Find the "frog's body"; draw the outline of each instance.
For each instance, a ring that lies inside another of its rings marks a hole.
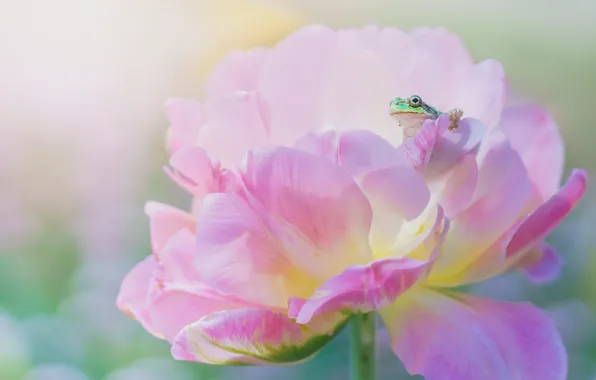
[[[404,140],[413,137],[422,127],[426,120],[436,120],[442,113],[432,106],[424,102],[420,96],[414,95],[407,98],[396,98],[392,100],[390,104],[389,113],[393,118],[397,120],[399,125],[403,128]],[[460,109],[454,109],[448,112],[451,122],[449,130],[456,129],[463,113]]]

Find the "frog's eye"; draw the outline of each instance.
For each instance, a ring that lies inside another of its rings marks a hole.
[[[418,107],[422,105],[422,100],[419,96],[415,95],[409,98],[409,102],[411,106],[416,107]]]

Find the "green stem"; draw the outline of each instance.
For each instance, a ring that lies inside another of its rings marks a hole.
[[[357,314],[352,317],[350,321],[351,346],[350,365],[350,380],[374,380],[376,375],[375,372],[375,337],[376,333],[375,326],[375,313],[368,313],[366,314]]]

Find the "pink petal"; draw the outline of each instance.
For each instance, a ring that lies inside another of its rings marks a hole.
[[[437,130],[437,138],[432,150],[432,154],[428,164],[425,170],[425,176],[429,177],[438,176],[452,168],[461,160],[463,156],[474,153],[477,149],[486,132],[486,128],[482,123],[477,120],[469,118],[462,119],[458,125],[458,128],[452,131],[447,130],[450,124],[449,118],[447,114],[442,114],[435,123]]]
[[[433,272],[441,270],[443,275],[459,273],[469,264],[475,260],[515,224],[524,209],[530,193],[530,186],[525,168],[518,155],[508,144],[506,140],[499,140],[486,149],[486,153],[481,155],[478,177],[478,183],[470,205],[465,211],[461,212],[453,222],[445,243],[445,252],[436,262]]]
[[[285,148],[257,151],[249,157],[242,176],[247,189],[246,195],[249,202],[268,225],[273,237],[283,244],[284,254],[292,263],[306,270],[316,277],[324,280],[338,273],[347,266],[366,263],[371,259],[368,241],[372,214],[369,202],[357,184],[344,170],[325,159],[295,149]]]
[[[148,299],[149,307],[153,328],[160,332],[171,343],[176,335],[186,326],[201,319],[204,316],[218,311],[244,308],[250,305],[250,304],[236,300],[231,297],[228,299],[224,296],[204,286],[196,286],[172,283],[163,284],[157,283],[152,286]]]
[[[425,262],[406,258],[394,258],[375,261],[367,265],[357,265],[348,268],[338,275],[330,279],[317,289],[315,294],[306,300],[292,299],[289,308],[296,314],[288,316],[296,319],[296,323],[308,323],[315,315],[349,310],[357,312],[367,312],[384,307],[392,302],[401,294],[415,284],[428,268],[429,261]],[[300,307],[291,304],[297,301]]]
[[[179,149],[191,146],[196,145],[201,127],[204,123],[205,117],[203,108],[201,104],[192,100],[182,99],[170,99],[166,104],[166,109],[170,123],[170,127],[168,131],[167,146],[169,153],[173,153]]]
[[[340,30],[336,32],[336,41],[333,51],[332,61],[334,65],[328,72],[320,86],[319,94],[320,98],[321,121],[340,130],[361,129],[368,129],[382,136],[394,144],[398,144],[401,140],[401,132],[394,121],[387,113],[387,103],[396,96],[393,78],[400,76],[382,57],[371,50],[371,43],[378,37],[378,30],[368,28],[364,30]]]
[[[473,118],[477,119],[490,128],[498,124],[502,112],[506,102],[508,88],[505,74],[503,69],[499,62],[492,60],[486,60],[481,62],[468,71],[459,83],[459,90],[454,94],[446,108],[441,111],[447,111],[451,108],[458,108],[462,109],[466,118]]]
[[[526,217],[522,224],[520,225],[511,241],[507,247],[507,255],[510,256],[516,254],[532,244],[541,240],[549,234],[575,206],[582,196],[585,190],[587,183],[587,174],[584,170],[574,169],[564,186],[554,195],[536,210]]]
[[[170,159],[170,164],[173,169],[165,168],[166,174],[175,182],[180,186],[199,198],[204,197],[207,193],[218,191],[219,164],[213,160],[203,148],[196,146],[189,147],[180,149],[173,154]]]
[[[565,380],[567,373],[567,358],[564,346],[554,324],[544,312],[529,304],[500,302],[456,293],[444,293],[432,290],[417,289],[398,299],[395,304],[380,312],[390,333],[393,351],[399,356],[410,374],[420,374],[427,380],[457,379],[462,380],[504,380]]]
[[[150,230],[152,251],[156,254],[160,252],[171,236],[180,230],[185,229],[194,233],[196,225],[196,219],[190,214],[174,207],[156,202],[147,202],[145,206],[145,213],[149,216],[150,222]]]
[[[318,129],[323,126],[320,106],[322,102],[323,94],[321,89],[327,78],[329,71],[336,68],[335,61],[332,57],[335,51],[336,33],[331,29],[321,26],[307,26],[292,34],[280,43],[272,50],[263,66],[259,80],[259,89],[270,106],[272,127],[271,134],[272,140],[279,144],[292,145],[297,138],[310,131]]]
[[[332,128],[328,127],[325,127],[309,133],[299,138],[294,145],[295,148],[309,153],[314,155],[323,157],[335,163],[338,163],[338,157],[337,150],[338,146],[339,132]]]
[[[284,256],[283,248],[275,235],[241,197],[231,194],[211,194],[204,199],[201,220],[197,228],[196,265],[203,280],[213,288],[224,293],[233,295],[250,302],[276,307],[285,308],[289,296],[295,292],[302,293],[294,286],[302,286],[308,283]]]
[[[354,130],[339,132],[329,129],[324,129],[309,134],[299,140],[296,145],[299,149],[322,156],[339,165],[351,175],[360,185],[370,202],[373,209],[373,222],[371,236],[375,243],[389,245],[393,244],[404,220],[410,220],[419,216],[429,202],[430,192],[421,176],[414,169],[398,150],[387,141],[371,132],[364,130]]]
[[[338,315],[325,315],[314,320],[306,326],[296,324],[284,314],[262,309],[242,309],[213,313],[186,327],[175,339],[171,351],[174,359],[214,364],[246,364],[269,365],[295,363],[309,359],[336,335],[344,327],[345,317]]]
[[[393,247],[399,255],[409,257],[391,257],[375,261],[366,265],[357,265],[349,267],[339,274],[326,281],[322,286],[318,287],[314,294],[307,299],[303,299],[296,297],[291,298],[289,302],[289,316],[296,318],[298,323],[305,323],[315,316],[321,314],[348,310],[360,312],[366,312],[379,309],[386,306],[411,287],[422,277],[426,275],[441,247],[442,242],[448,230],[448,221],[444,218],[441,208],[437,207],[435,213],[429,212],[425,223],[416,229],[422,230],[413,237],[400,236],[400,240],[406,242]],[[429,221],[433,222],[428,226],[424,225]]]
[[[411,138],[402,143],[398,148],[400,152],[413,167],[420,172],[424,172],[431,158],[435,144],[438,138],[438,129],[435,121],[426,121],[423,125],[422,129]]]
[[[359,180],[368,174],[377,170],[399,166],[410,171],[412,176],[423,182],[416,174],[410,164],[404,158],[397,149],[386,140],[370,131],[366,130],[351,130],[338,133],[335,155],[335,162],[355,178]]]
[[[455,165],[450,175],[445,181],[444,187],[441,191],[437,202],[443,206],[446,216],[451,219],[455,219],[457,215],[468,207],[473,197],[478,180],[478,169],[476,159],[474,154],[468,154],[460,158],[460,162]]]
[[[416,28],[409,33],[409,43],[403,43],[397,39],[393,45],[387,47],[394,50],[390,66],[403,76],[399,87],[400,93],[393,96],[408,96],[412,94],[418,94],[425,100],[437,107],[442,111],[446,111],[449,105],[449,100],[452,96],[452,89],[459,84],[466,73],[475,66],[469,53],[459,38],[454,34],[442,28]],[[396,46],[401,46],[397,50]]]
[[[163,335],[153,327],[147,304],[147,296],[152,279],[155,272],[158,268],[154,255],[150,255],[140,262],[127,274],[122,283],[120,289],[117,299],[117,305],[119,309],[141,323],[145,329],[153,335],[161,339],[164,339]]]
[[[429,121],[425,122],[422,129],[416,135],[399,146],[400,153],[419,171],[424,173],[427,178],[431,179],[443,174],[454,166],[464,156],[475,151],[485,134],[486,128],[477,120],[466,118],[461,120],[457,129],[452,131],[448,130],[450,123],[448,114],[443,114],[435,121]]]
[[[246,153],[250,149],[267,145],[270,125],[269,107],[259,92],[252,92],[237,92],[227,97],[210,101],[205,105],[206,123],[199,135],[198,144],[203,147],[220,160],[224,168],[240,164]]]
[[[536,106],[518,106],[505,109],[501,117],[500,126],[507,136],[513,149],[518,152],[528,171],[532,182],[539,190],[542,200],[546,199],[555,194],[559,187],[564,169],[564,151],[563,142],[557,125],[551,115],[541,108]]]
[[[211,74],[206,85],[206,94],[207,98],[216,98],[226,96],[238,91],[244,91],[249,92],[257,89],[259,75],[265,60],[270,50],[266,48],[258,48],[247,51],[234,51],[228,54],[215,68]]]
[[[353,130],[340,133],[338,139],[336,156],[338,164],[355,178],[360,181],[362,189],[371,202],[378,202],[385,210],[389,209],[398,213],[407,220],[413,219],[420,215],[430,200],[430,191],[422,178],[399,152],[387,141],[371,132],[363,130]],[[383,211],[383,209],[373,208],[373,214]]]
[[[206,315],[216,311],[248,307],[249,304],[229,296],[225,296],[210,288],[202,282],[199,274],[194,265],[195,253],[195,235],[187,230],[181,230],[171,237],[158,256],[158,266],[154,273],[153,280],[148,290],[147,306],[152,322],[152,327],[161,333],[167,340],[172,341],[182,328]]]
[[[535,283],[546,283],[552,281],[558,277],[562,269],[563,261],[554,248],[546,243],[542,243],[531,251],[535,254],[531,256],[536,256],[529,265],[525,265],[523,269],[528,278]]]

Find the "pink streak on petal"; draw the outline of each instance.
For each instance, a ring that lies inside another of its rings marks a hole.
[[[154,255],[149,255],[142,261],[137,264],[125,277],[121,285],[117,300],[117,305],[120,310],[134,318],[141,323],[144,328],[153,335],[163,340],[164,336],[153,327],[147,304],[147,294],[153,277],[158,268]]]
[[[399,150],[412,166],[421,172],[424,172],[431,158],[435,144],[438,138],[438,129],[435,121],[427,121],[423,124],[423,128],[412,138],[407,140],[399,146]]]
[[[145,213],[149,216],[152,251],[156,254],[160,252],[172,235],[181,230],[185,229],[194,233],[196,225],[196,219],[190,214],[174,207],[156,202],[147,202],[145,206]]]
[[[322,316],[305,326],[296,324],[284,314],[264,309],[250,308],[213,313],[188,326],[175,338],[171,352],[174,359],[214,364],[246,364],[269,365],[295,363],[309,359],[333,337],[343,325],[345,317],[338,315]]]
[[[414,290],[406,296],[398,299],[395,304],[380,312],[390,333],[393,351],[401,358],[410,374],[419,374],[428,380],[456,379],[461,380],[527,380],[531,379],[550,380],[565,380],[567,372],[567,356],[561,339],[554,324],[544,312],[529,304],[500,302],[456,293],[443,294],[433,290]]]
[[[169,119],[170,125],[167,138],[167,148],[170,155],[179,149],[191,146],[196,145],[201,127],[204,123],[204,112],[202,104],[191,100],[183,99],[171,99],[166,102],[166,110]]]
[[[552,116],[545,110],[537,106],[518,106],[505,109],[502,116],[500,124],[512,146],[520,155],[528,171],[532,182],[539,190],[542,200],[547,199],[558,191],[564,168],[564,146],[558,127]]]
[[[538,284],[550,282],[556,279],[560,275],[563,264],[563,260],[562,259],[554,248],[546,243],[543,243],[535,249],[538,255],[538,261],[531,265],[524,267],[523,269],[528,278],[533,282]]]
[[[207,98],[214,98],[226,96],[237,91],[250,91],[257,90],[259,76],[263,65],[270,51],[268,48],[257,48],[247,51],[234,51],[228,54],[215,68],[210,76],[206,86],[206,94]]]
[[[315,295],[306,300],[296,315],[289,315],[295,317],[297,323],[307,323],[316,315],[347,310],[359,312],[369,312],[386,306],[401,294],[413,286],[426,271],[429,263],[406,258],[380,259],[367,265],[360,265],[349,267],[340,274],[330,279],[317,289]],[[296,313],[297,305],[290,305],[290,310]],[[294,302],[302,303],[302,299]]]
[[[288,148],[277,148],[255,152],[249,158],[242,176],[247,189],[246,195],[251,206],[259,213],[279,242],[283,244],[285,255],[291,262],[307,270],[316,277],[325,279],[350,265],[368,262],[371,256],[368,241],[372,215],[370,204],[358,185],[345,171],[328,161],[299,150]]]
[[[511,256],[521,251],[526,247],[542,239],[550,233],[575,206],[582,196],[586,188],[587,182],[587,172],[579,169],[574,169],[564,186],[540,207],[529,215],[526,218],[517,230],[513,238],[507,247],[507,255]]]

